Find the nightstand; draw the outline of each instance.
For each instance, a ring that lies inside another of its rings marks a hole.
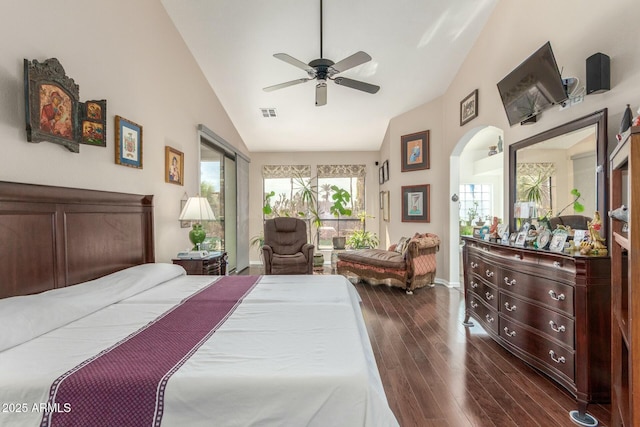
[[[226,275],[227,256],[226,252],[210,252],[208,257],[197,259],[180,259],[176,258],[172,259],[173,264],[181,265],[186,271],[188,275]]]

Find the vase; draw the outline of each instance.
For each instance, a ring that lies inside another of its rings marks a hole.
[[[490,146],[489,149],[488,156],[492,156],[497,154],[498,153],[497,148],[497,146]]]

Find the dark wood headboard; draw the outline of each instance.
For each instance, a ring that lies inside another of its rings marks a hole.
[[[0,182],[0,298],[30,294],[80,283],[135,265],[155,261],[153,234],[153,196],[5,182]]]

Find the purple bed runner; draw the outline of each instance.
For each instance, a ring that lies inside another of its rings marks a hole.
[[[165,388],[168,380],[224,322],[256,284],[260,276],[226,276],[211,284],[183,301],[131,335],[59,377],[51,386],[49,404],[55,407],[70,408],[68,412],[61,411],[45,414],[40,426],[110,426],[159,426],[163,415]]]

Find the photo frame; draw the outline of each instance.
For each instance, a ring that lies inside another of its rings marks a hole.
[[[553,252],[563,252],[565,243],[568,237],[568,233],[554,233],[551,238],[551,240],[549,244],[549,250]]]
[[[125,166],[141,169],[143,168],[143,126],[117,115],[115,117],[115,163]]]
[[[428,169],[430,168],[429,139],[429,130],[424,131],[402,136],[401,139],[401,157],[402,161],[401,166],[401,171],[405,172]]]
[[[384,177],[384,167],[382,166],[380,166],[379,171],[379,183],[380,185],[384,183],[385,182]]]
[[[382,201],[383,217],[383,221],[388,222],[390,221],[390,195],[389,191],[384,191],[382,195]]]
[[[49,58],[43,62],[24,60],[24,88],[27,138],[28,142],[38,142],[47,141],[62,145],[70,151],[75,153],[79,152],[80,129],[79,122],[79,86],[65,74],[64,68],[56,58]]]
[[[406,186],[402,186],[402,222],[430,222],[430,205],[429,201],[430,191],[430,184],[421,184],[423,185]]]
[[[515,243],[517,236],[518,233],[514,232],[510,234],[509,239],[509,244],[511,245],[515,245]]]
[[[478,89],[475,89],[473,92],[463,99],[460,103],[460,127],[472,120],[478,116]]]
[[[188,194],[185,192],[181,200],[180,201],[180,212],[182,212],[185,206],[188,199]],[[191,221],[185,220],[179,220],[181,229],[182,228],[187,228],[191,227]]]
[[[527,233],[526,231],[521,231],[519,232],[518,232],[515,240],[514,245],[519,247],[523,247],[525,246]]]
[[[389,164],[388,160],[385,160],[383,163],[382,167],[383,169],[383,182],[385,182],[389,180]]]
[[[106,100],[92,100],[81,103],[80,143],[88,145],[106,147],[106,131],[107,127],[106,120]]]
[[[169,146],[165,146],[165,182],[180,185],[184,185],[183,175],[184,177],[184,153],[176,149]]]

